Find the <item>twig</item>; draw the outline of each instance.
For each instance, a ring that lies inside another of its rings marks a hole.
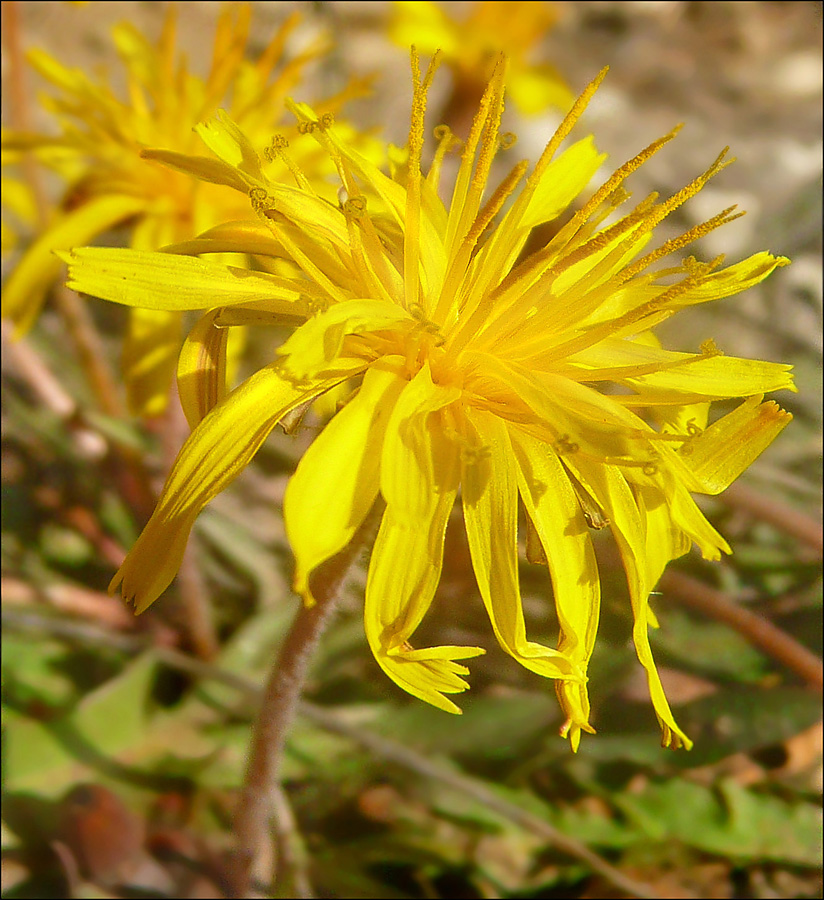
[[[343,736],[379,757],[446,784],[477,799],[506,819],[541,836],[567,855],[584,863],[612,886],[633,897],[654,899],[657,895],[651,888],[626,876],[596,853],[577,840],[564,834],[539,817],[502,798],[478,780],[455,772],[443,764],[435,763],[405,745],[372,733],[360,725],[349,723],[340,715],[303,700],[298,707],[299,714],[323,729]],[[3,626],[27,630],[46,630],[54,634],[88,643],[103,644],[127,651],[136,652],[147,647],[145,640],[131,636],[112,634],[102,629],[82,623],[68,622],[16,610],[1,610]],[[202,679],[215,681],[230,687],[249,698],[260,699],[261,688],[247,679],[167,647],[156,647],[151,650],[160,661],[172,668]]]
[[[742,483],[734,483],[718,498],[732,508],[744,511],[756,518],[769,523],[781,531],[796,538],[806,545],[812,548],[821,556],[824,551],[824,528],[821,523],[780,501],[768,497],[756,490]]]
[[[2,321],[2,348],[14,372],[43,406],[68,426],[80,455],[85,459],[94,461],[102,459],[108,451],[107,440],[82,421],[82,413],[75,401],[25,338],[12,339],[10,322]]]
[[[769,655],[793,671],[811,686],[820,691],[824,688],[824,664],[817,656],[792,637],[765,618],[729,600],[726,595],[681,572],[670,570],[662,576],[660,583],[662,592],[671,592],[678,600],[710,617],[728,624]]]
[[[3,352],[8,355],[13,370],[37,399],[64,424],[82,458],[94,462],[102,460],[110,465],[121,495],[140,520],[146,521],[151,514],[156,500],[141,458],[132,448],[119,444],[102,434],[93,419],[64,388],[33,347],[25,338],[11,339],[9,323],[4,321],[2,325],[2,340]]]
[[[459,773],[416,752],[401,744],[345,722],[337,715],[304,700],[300,708],[301,715],[324,729],[344,736],[378,756],[402,766],[425,777],[434,779],[468,795],[498,814],[546,840],[559,850],[582,862],[612,885],[633,897],[654,898],[658,896],[651,888],[626,876],[585,845],[560,831],[540,817],[503,798],[479,780]]]

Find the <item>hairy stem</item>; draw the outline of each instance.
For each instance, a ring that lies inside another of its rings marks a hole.
[[[280,771],[287,737],[298,711],[302,691],[314,651],[335,607],[335,602],[347,572],[373,527],[374,513],[367,519],[346,549],[318,569],[313,579],[312,588],[316,603],[310,607],[301,605],[281,648],[264,690],[260,708],[253,732],[246,774],[234,821],[236,848],[229,872],[230,895],[239,899],[247,896],[255,858],[266,840],[271,837],[270,822],[277,807]]]
[[[718,499],[735,509],[742,510],[756,518],[769,523],[779,530],[793,537],[816,552],[819,557],[824,551],[824,530],[820,521],[816,520],[780,501],[764,495],[757,490],[743,483],[737,482],[729,487]]]

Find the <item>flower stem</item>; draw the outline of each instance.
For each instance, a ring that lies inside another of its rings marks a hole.
[[[295,719],[313,653],[334,609],[336,600],[345,577],[371,530],[377,513],[373,512],[362,525],[346,549],[318,569],[312,580],[312,591],[317,603],[310,607],[301,605],[281,648],[264,690],[259,713],[254,726],[245,779],[234,820],[236,847],[228,872],[230,896],[240,898],[247,897],[255,858],[270,833],[270,821],[277,806],[280,772],[287,736]]]
[[[756,518],[769,523],[779,530],[789,535],[811,549],[820,557],[824,551],[824,531],[820,522],[780,501],[764,495],[757,490],[742,482],[737,482],[728,488],[719,498],[730,507],[744,511]]]
[[[723,593],[679,571],[671,570],[664,573],[659,583],[662,591],[673,595],[686,605],[718,621],[724,622],[746,637],[753,645],[758,647],[802,678],[807,684],[820,692],[824,687],[824,672],[821,659],[814,653],[790,635],[783,631],[763,616],[733,602]]]

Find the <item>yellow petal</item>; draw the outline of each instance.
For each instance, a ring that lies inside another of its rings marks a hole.
[[[381,469],[381,491],[386,502],[393,508],[395,516],[399,522],[411,521],[423,514],[432,502],[432,494],[448,490],[448,486],[456,476],[451,469],[454,459],[451,445],[436,443],[435,431],[440,427],[440,419],[433,418],[431,414],[460,398],[460,390],[455,387],[445,387],[433,383],[427,362],[413,379],[407,383],[394,406],[383,445]],[[408,473],[417,467],[423,469],[424,477],[410,479]],[[437,450],[443,446],[447,449],[445,458],[439,458]]]
[[[269,228],[263,222],[248,220],[240,220],[221,224],[210,229],[191,240],[165,246],[163,252],[193,256],[203,253],[217,253],[230,252],[277,257],[284,255],[283,247],[273,236]]]
[[[188,438],[178,456],[154,513],[110,585],[111,592],[121,585],[124,599],[134,602],[138,613],[143,611],[157,599],[173,579],[179,567],[191,527],[202,508],[238,476],[252,458],[281,417],[295,407],[311,399],[341,379],[337,378],[320,379],[310,386],[297,387],[280,376],[275,363],[254,374],[208,414]]]
[[[594,143],[594,138],[589,136],[572,145],[546,167],[541,174],[533,193],[521,219],[517,222],[518,228],[530,228],[553,219],[566,209],[573,200],[582,192],[606,157],[606,154],[598,153]],[[501,227],[506,225],[505,219]]]
[[[406,383],[392,372],[379,369],[369,369],[358,392],[332,419],[304,454],[286,490],[284,500],[284,517],[287,533],[296,561],[294,590],[309,600],[309,576],[316,567],[343,549],[349,542],[371,507],[378,493],[380,480],[380,461],[385,432],[395,401]]]
[[[438,50],[449,55],[456,53],[459,47],[458,33],[453,22],[449,19],[438,5],[430,0],[395,0],[389,27],[389,35],[391,40],[406,50],[413,45],[423,54],[433,54]]]
[[[261,160],[250,141],[232,120],[223,110],[219,110],[215,117],[207,122],[196,125],[194,129],[215,155],[242,174],[249,175],[256,183],[265,181],[261,166]]]
[[[784,411],[773,401],[761,402],[761,396],[756,396],[748,399],[737,408],[711,425],[684,445],[679,453],[692,473],[701,483],[701,490],[709,494],[717,494],[724,490],[765,450],[792,419],[792,415]]]
[[[476,579],[496,636],[501,646],[523,666],[546,677],[584,682],[585,678],[578,665],[566,654],[527,639],[518,579],[517,540],[517,473],[507,429],[502,420],[489,413],[466,409],[467,439],[472,450],[462,453],[462,499],[466,529]]]
[[[686,554],[692,546],[692,540],[674,521],[668,498],[663,492],[647,485],[634,486],[633,490],[641,518],[645,537],[646,561],[646,583],[651,588],[655,586],[669,562]]]
[[[278,350],[283,371],[297,379],[311,377],[318,371],[327,366],[340,355],[345,337],[387,329],[402,323],[414,324],[414,320],[399,306],[386,302],[370,300],[353,300],[336,304],[308,321],[293,333],[290,337]]]
[[[88,294],[125,305],[160,310],[193,310],[263,300],[281,300],[284,313],[295,312],[307,317],[314,311],[312,304],[302,293],[298,282],[265,273],[218,264],[191,257],[151,251],[82,247],[60,255],[69,265],[69,287]]]
[[[177,379],[179,399],[190,427],[194,429],[216,405],[223,400],[227,392],[226,362],[229,329],[216,327],[215,321],[222,311],[212,310],[201,317],[189,333],[180,351],[177,369]]]
[[[675,302],[677,306],[697,304],[730,296],[743,291],[761,282],[776,269],[790,264],[790,260],[784,257],[776,257],[767,251],[762,251],[726,268],[712,273],[703,278],[700,284],[678,297]]]
[[[161,163],[170,168],[207,182],[230,187],[242,193],[248,193],[253,188],[258,186],[256,181],[238,170],[236,167],[221,159],[158,149],[147,149],[140,152],[143,158]]]
[[[595,644],[600,610],[600,583],[596,560],[583,512],[564,468],[550,448],[544,443],[513,426],[509,431],[516,462],[519,491],[527,513],[539,536],[552,580],[555,603],[561,629],[559,649],[567,654],[585,674]],[[557,686],[559,697],[568,719],[564,732],[576,750],[582,730],[595,733],[588,720],[590,706],[585,683],[561,681]]]
[[[717,351],[712,354],[694,354],[669,351],[628,340],[607,339],[568,359],[571,363],[580,366],[594,377],[609,376],[610,380],[623,382],[639,392],[653,395],[658,390],[674,397],[679,392],[691,396],[704,396],[710,399],[722,399],[745,396],[783,389],[794,389],[790,365],[758,360],[725,356]],[[659,372],[649,370],[660,366]]]
[[[3,289],[2,302],[2,316],[13,320],[17,325],[17,334],[25,332],[37,316],[47,289],[57,280],[63,264],[53,252],[87,242],[114,225],[145,209],[147,202],[130,196],[110,195],[92,201],[57,219],[31,246],[10,275]]]
[[[653,706],[662,729],[662,744],[676,748],[683,744],[689,750],[693,743],[676,724],[666,697],[653,658],[649,642],[648,630],[650,626],[649,593],[653,586],[647,580],[646,538],[643,521],[631,490],[620,471],[616,467],[593,464],[581,458],[569,466],[588,490],[597,498],[610,520],[610,526],[620,551],[627,578],[634,617],[633,638],[639,660],[645,668]]]
[[[784,389],[795,391],[790,365],[758,360],[723,356],[719,355],[708,358],[695,357],[693,362],[668,370],[641,376],[624,378],[625,383],[641,392],[648,392],[653,395],[656,390],[666,391],[668,396],[674,396],[680,393],[690,397],[701,396],[710,399],[724,399],[764,393]],[[667,354],[663,351],[658,352],[672,358],[679,356],[688,356],[688,354]]]
[[[536,65],[514,66],[508,85],[508,94],[521,112],[528,115],[540,113],[549,108],[559,109],[563,111],[570,109],[576,97],[566,85],[557,69],[550,64]]]
[[[405,457],[407,482],[414,494],[427,494],[431,501],[412,519],[407,513],[400,522],[392,505],[387,507],[372,553],[367,582],[364,617],[367,638],[377,661],[386,674],[405,691],[447,712],[460,713],[460,709],[444,695],[461,692],[469,687],[462,677],[469,670],[454,661],[480,655],[485,651],[477,647],[443,646],[415,649],[408,642],[431,604],[441,573],[445,530],[457,491],[457,448],[438,431],[433,430],[430,444],[417,444],[418,434],[411,431],[409,438],[416,450]],[[453,473],[450,481],[442,481],[437,492],[430,478],[433,462],[422,466],[419,461],[433,450],[447,473]]]

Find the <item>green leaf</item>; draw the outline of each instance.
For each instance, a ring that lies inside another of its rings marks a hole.
[[[156,674],[157,664],[151,653],[140,657],[120,674],[86,696],[72,712],[52,722],[36,721],[12,712],[6,716],[4,764],[6,788],[12,791],[33,790],[42,795],[55,796],[68,786],[92,772],[117,770],[120,766],[119,758],[143,736],[147,724],[148,698]]]
[[[499,697],[470,697],[463,704],[463,715],[459,717],[444,716],[439,710],[420,704],[412,704],[399,708],[387,707],[375,723],[375,728],[401,742],[407,742],[422,750],[437,748],[438,752],[457,755],[468,754],[475,758],[500,759],[517,758],[531,743],[536,742],[548,731],[556,730],[560,720],[560,715],[554,694],[548,693],[515,693]]]
[[[770,795],[760,794],[729,781],[722,783],[720,794],[710,788],[681,779],[671,779],[665,782],[648,784],[640,794],[625,793],[613,797],[613,802],[655,842],[676,840],[705,851],[742,860],[771,860],[805,866],[821,865],[821,809],[810,803],[790,803]]]
[[[768,669],[767,658],[742,636],[725,625],[705,619],[698,619],[679,609],[668,609],[660,614],[661,628],[651,632],[650,639],[654,652],[662,651],[691,670],[718,676],[733,678],[739,681],[752,682],[762,677]]]

